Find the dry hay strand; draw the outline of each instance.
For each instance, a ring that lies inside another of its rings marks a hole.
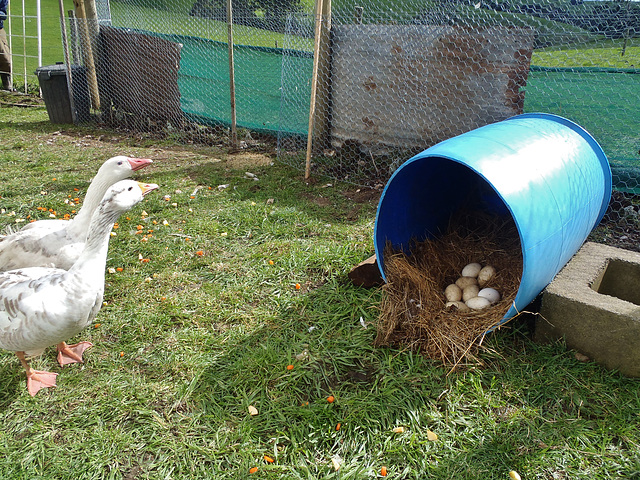
[[[478,362],[477,352],[488,329],[499,324],[513,303],[518,290],[522,272],[522,254],[517,230],[512,219],[506,220],[475,213],[471,216],[457,219],[450,225],[448,232],[437,238],[420,242],[412,241],[409,254],[394,249],[387,244],[384,254],[384,266],[387,282],[384,286],[377,336],[375,345],[401,344],[419,350],[428,357],[454,367],[464,362]],[[494,266],[496,274],[485,287],[495,288],[501,295],[501,300],[487,308],[462,312],[453,307],[445,308],[444,288],[458,279],[464,266],[473,262]]]

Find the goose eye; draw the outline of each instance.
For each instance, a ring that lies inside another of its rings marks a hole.
[[[128,191],[130,191],[134,188],[132,187],[130,187],[129,186]]]
[[[122,165],[122,163],[124,162],[120,161],[116,164],[121,165]]]

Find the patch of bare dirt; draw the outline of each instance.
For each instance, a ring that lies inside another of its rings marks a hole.
[[[330,199],[329,198],[318,195],[305,194],[304,196],[311,202],[318,206],[325,207],[330,206],[332,203]]]
[[[382,192],[382,186],[375,188],[365,187],[352,190],[348,190],[341,192],[345,197],[357,203],[377,203],[379,199]]]
[[[589,236],[588,240],[619,248],[640,252],[640,195],[617,191],[614,191],[608,208],[602,220]]]
[[[38,96],[26,94],[16,91],[12,92],[1,90],[0,97],[0,105],[9,107],[40,107],[45,105],[43,99]]]
[[[229,168],[236,169],[243,169],[258,166],[267,166],[272,164],[274,160],[271,156],[261,153],[249,152],[230,153],[226,158],[226,164]]]

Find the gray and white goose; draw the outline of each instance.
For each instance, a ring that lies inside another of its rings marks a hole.
[[[72,220],[53,219],[39,220],[25,225],[22,229],[0,238],[0,272],[18,268],[39,266],[69,269],[81,253],[88,231],[92,216],[109,187],[119,181],[129,178],[133,172],[153,163],[151,159],[117,156],[105,161],[90,184],[82,206],[76,216]]]
[[[88,326],[101,308],[105,283],[104,277],[110,233],[119,216],[143,200],[144,196],[159,185],[141,183],[130,180],[123,180],[110,187],[94,213],[90,224],[88,238],[80,255],[69,270],[55,268],[33,267],[0,272],[0,348],[15,352],[26,371],[28,392],[33,396],[42,388],[56,386],[56,373],[32,370],[25,356],[40,355],[48,346],[57,345],[59,364],[82,362],[82,352],[91,345],[88,341],[69,346],[64,342]]]

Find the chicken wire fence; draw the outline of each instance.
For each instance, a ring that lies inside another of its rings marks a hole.
[[[370,7],[321,19],[322,28],[330,39],[328,58],[318,61],[316,111],[310,155],[306,138],[289,134],[309,128],[300,112],[309,112],[307,91],[300,92],[296,79],[300,74],[300,37],[290,35],[283,61],[283,89],[279,138],[280,158],[300,168],[310,161],[311,171],[370,185],[384,183],[399,164],[435,143],[484,125],[524,112],[543,112],[559,114],[581,125],[599,141],[613,165],[616,187],[633,190],[637,187],[636,169],[640,160],[640,133],[638,111],[640,103],[640,51],[628,47],[631,35],[640,36],[640,16],[617,30],[609,32],[600,24],[578,26],[578,18],[512,13],[504,3],[500,10],[483,8],[482,4],[443,3],[420,14],[395,10],[393,14]],[[308,61],[306,78],[311,78],[312,67]],[[535,10],[530,4],[518,11]]]
[[[336,2],[321,14],[293,1],[233,1],[233,29],[229,28],[224,0],[162,1],[139,0],[97,1],[97,20],[78,19],[70,13],[63,27],[77,122],[98,120],[109,125],[173,134],[177,140],[208,142],[227,135],[234,116],[239,129],[267,133],[277,139],[278,160],[315,175],[371,186],[384,184],[396,167],[415,154],[444,139],[523,112],[557,113],[583,126],[601,144],[611,162],[616,189],[631,192],[639,191],[640,133],[637,110],[640,103],[640,2],[622,1],[492,2],[488,1]],[[229,49],[229,33],[233,34],[233,49]],[[233,90],[236,109],[231,109]]]

